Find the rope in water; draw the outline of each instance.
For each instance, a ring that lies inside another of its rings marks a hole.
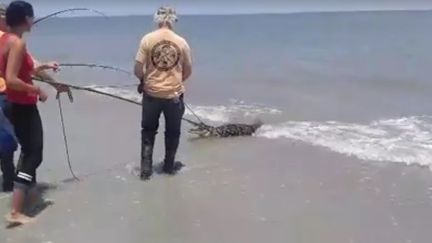
[[[76,176],[72,167],[72,165],[70,157],[68,142],[66,131],[66,128],[64,120],[63,110],[62,106],[61,97],[59,93],[57,96],[58,105],[61,122],[63,134],[64,142],[66,153],[69,170],[72,176],[75,180],[79,181],[79,178]]]
[[[201,124],[205,124],[200,118],[187,103],[184,103],[187,109],[189,109],[189,110],[192,114]]]

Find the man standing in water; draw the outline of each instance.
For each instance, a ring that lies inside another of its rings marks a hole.
[[[141,143],[141,179],[146,180],[150,178],[152,174],[153,154],[153,149],[155,138],[159,125],[159,118],[161,113],[164,113],[166,127],[165,132],[165,156],[163,168],[163,172],[169,174],[175,174],[179,168],[175,164],[175,158],[179,143],[181,128],[181,123],[185,108],[183,98],[183,94],[185,90],[184,83],[190,76],[192,72],[192,64],[190,48],[187,42],[181,37],[174,32],[173,28],[177,18],[175,9],[168,7],[160,7],[154,15],[154,20],[158,27],[158,29],[144,36],[141,41],[136,57],[135,67],[134,69],[136,77],[140,80],[138,91],[143,94],[142,108]]]

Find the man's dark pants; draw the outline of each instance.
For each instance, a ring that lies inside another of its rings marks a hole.
[[[174,167],[175,157],[179,144],[181,129],[182,118],[185,111],[185,106],[182,94],[179,98],[173,99],[165,99],[152,97],[144,93],[142,104],[142,117],[141,134],[142,138],[141,159],[141,179],[147,179],[152,175],[153,152],[153,148],[156,134],[159,127],[159,119],[162,112],[165,118],[165,155],[163,171],[170,174],[176,172]]]

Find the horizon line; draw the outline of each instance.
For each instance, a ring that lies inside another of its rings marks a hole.
[[[254,12],[232,13],[191,13],[179,14],[179,16],[236,16],[259,15],[277,15],[300,14],[308,14],[331,13],[354,13],[377,12],[425,12],[432,11],[432,8],[428,9],[422,8],[412,9],[370,9],[348,10],[317,10],[301,11],[303,10],[295,11],[288,11],[280,12],[276,11],[268,12]],[[145,14],[107,14],[106,16],[94,15],[84,15],[86,14],[75,16],[57,16],[57,18],[69,18],[92,17],[141,17],[146,16],[150,17],[154,14],[143,13]],[[43,17],[42,15],[37,17]]]

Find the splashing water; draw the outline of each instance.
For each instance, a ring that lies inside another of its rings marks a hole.
[[[410,164],[417,164],[432,167],[432,117],[427,116],[407,117],[397,119],[381,120],[365,125],[332,121],[326,122],[288,122],[276,125],[266,125],[257,131],[256,136],[272,139],[281,138],[287,138],[302,141],[309,144],[325,147],[333,151],[344,154],[357,157],[364,160],[385,161],[389,161]]]

